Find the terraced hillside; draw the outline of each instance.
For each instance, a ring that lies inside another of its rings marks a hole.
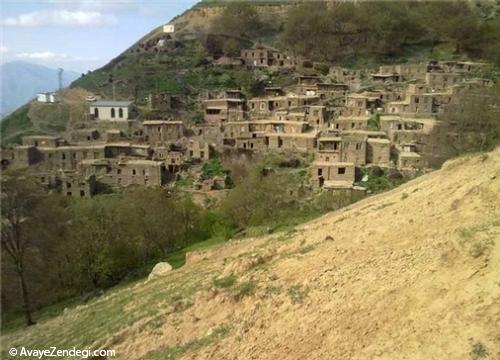
[[[106,347],[116,350],[118,359],[274,359],[278,358],[295,359],[493,359],[500,358],[500,282],[500,148],[491,153],[461,158],[446,163],[442,169],[420,177],[393,190],[367,199],[284,233],[232,242],[207,251],[188,254],[187,265],[149,282],[139,282],[131,286],[110,292],[82,306],[65,310],[61,315],[28,328],[2,335],[2,353],[11,347],[25,346],[32,348],[55,346],[66,348]]]

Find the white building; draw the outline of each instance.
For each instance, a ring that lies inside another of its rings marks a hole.
[[[37,101],[43,103],[54,103],[58,101],[58,95],[55,93],[38,93],[37,96]]]
[[[90,114],[93,115],[96,120],[120,120],[124,121],[129,119],[129,115],[131,111],[132,105],[132,101],[113,101],[99,100],[90,103]]]
[[[163,26],[163,32],[166,33],[174,33],[174,31],[175,29],[173,24],[167,24]]]

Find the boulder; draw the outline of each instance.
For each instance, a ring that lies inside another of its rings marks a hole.
[[[171,265],[169,263],[165,262],[160,262],[155,265],[148,277],[147,281],[150,281],[157,278],[165,275],[173,269]]]

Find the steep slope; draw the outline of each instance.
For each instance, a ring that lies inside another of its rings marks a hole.
[[[209,251],[189,254],[187,265],[161,278],[118,290],[38,325],[2,336],[3,352],[13,346],[70,348],[103,347],[114,349],[118,359],[304,359],[500,359],[500,219],[500,148],[492,153],[462,158],[446,163],[442,169],[418,178],[394,190],[365,200],[298,227],[291,232],[233,242]]]
[[[7,115],[23,104],[34,98],[37,93],[42,92],[53,91],[58,89],[58,80],[57,69],[53,69],[48,67],[19,61],[14,61],[0,65],[0,74],[2,90],[2,94],[0,108],[0,114],[2,117]],[[77,73],[69,71],[63,71],[63,86],[67,86],[81,75]]]

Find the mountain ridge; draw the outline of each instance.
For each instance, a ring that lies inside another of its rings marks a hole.
[[[46,66],[22,61],[12,61],[0,65],[0,75],[2,79],[2,97],[0,107],[0,116],[4,117],[31,100],[40,92],[48,92],[58,90],[58,70]],[[78,78],[81,74],[71,71],[63,71],[63,86],[66,87],[74,80]]]

